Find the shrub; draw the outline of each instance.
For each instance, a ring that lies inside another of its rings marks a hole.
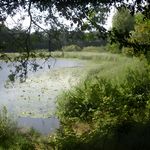
[[[106,51],[104,46],[99,47],[97,46],[87,46],[89,47],[85,47],[81,50],[83,51],[90,52],[105,52]]]
[[[6,107],[4,107],[2,111],[0,113],[0,141],[1,145],[2,145],[6,146],[10,144],[9,142],[13,142],[13,138],[15,135],[16,128],[15,124],[8,116]]]
[[[69,52],[76,51],[81,51],[82,50],[79,46],[75,45],[71,45],[63,47],[63,51]]]
[[[149,131],[148,127],[149,121],[150,111],[149,113],[150,105],[150,70],[148,66],[143,66],[142,70],[130,69],[127,71],[125,76],[122,82],[118,83],[113,79],[109,79],[96,76],[90,76],[81,84],[72,90],[67,92],[62,96],[58,98],[58,115],[63,127],[59,135],[58,141],[56,140],[63,148],[61,149],[67,149],[67,147],[71,147],[71,149],[91,149],[95,150],[102,149],[114,149],[118,148],[120,149],[124,148],[120,145],[127,145],[128,149],[132,149],[138,145],[141,149],[147,147],[148,150],[150,147],[150,145],[148,141],[150,134],[145,132]],[[86,124],[88,123],[90,127],[89,131],[80,135],[76,132],[79,130],[74,131],[74,127],[77,122],[81,122]],[[68,138],[73,137],[70,144],[68,141],[66,147],[66,141],[63,140]],[[135,137],[139,135],[144,135],[145,137],[140,139]],[[148,142],[146,144],[144,140]],[[132,143],[131,141],[133,137]]]
[[[77,118],[82,121],[92,121],[94,115],[98,112],[103,115],[104,112],[114,116],[121,117],[122,114],[124,118],[128,117],[132,118],[131,114],[133,117],[138,116],[138,119],[140,119],[140,113],[144,110],[146,109],[146,105],[148,100],[149,100],[150,80],[149,73],[145,71],[143,72],[129,70],[124,80],[124,82],[118,85],[113,82],[109,79],[110,80],[100,77],[102,78],[96,77],[90,78],[90,77],[86,80],[85,80],[84,84],[77,87],[72,91],[66,92],[58,101],[59,108],[58,106],[59,115],[61,115],[61,117],[70,118]]]
[[[134,49],[133,48],[123,47],[122,52],[124,54],[127,56],[133,56],[134,54]]]
[[[112,53],[121,53],[121,49],[120,51],[119,46],[116,42],[116,44],[114,43],[112,44],[107,44],[106,48],[107,50],[108,51]]]

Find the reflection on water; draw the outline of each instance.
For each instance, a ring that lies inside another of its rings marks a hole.
[[[18,122],[18,126],[21,127],[29,128],[33,128],[39,132],[45,135],[49,133],[51,133],[55,131],[55,130],[59,128],[59,123],[58,119],[54,117],[48,118],[37,118],[23,117],[19,117],[17,121]]]
[[[80,61],[76,61],[64,59],[57,59],[56,61],[53,59],[49,59],[46,64],[44,60],[38,60],[37,63],[41,66],[43,67],[36,72],[32,72],[29,68],[28,73],[28,77],[26,82],[24,83],[20,83],[16,80],[14,84],[7,85],[6,82],[8,78],[9,72],[10,74],[10,69],[14,70],[14,66],[10,63],[7,63],[0,61],[0,66],[4,69],[0,70],[0,107],[1,109],[3,106],[7,106],[6,107],[10,113],[14,115],[17,120],[19,126],[27,127],[32,127],[44,134],[51,132],[59,127],[59,120],[54,117],[52,117],[55,111],[56,103],[55,105],[55,100],[57,96],[61,91],[69,88],[70,86],[70,78],[72,78],[72,75],[70,73],[68,68],[73,67],[79,67],[83,66]]]

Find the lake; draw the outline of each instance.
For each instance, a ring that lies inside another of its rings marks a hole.
[[[46,134],[54,132],[59,126],[59,120],[55,117],[56,103],[56,97],[62,92],[77,84],[79,80],[78,68],[79,70],[84,66],[82,61],[77,60],[63,59],[55,59],[51,58],[46,61],[44,60],[37,60],[36,62],[41,68],[35,72],[31,71],[31,67],[29,63],[28,73],[27,77],[26,82],[20,83],[18,78],[12,84],[8,79],[8,75],[10,74],[10,70],[14,71],[15,66],[19,63],[6,63],[1,60],[0,65],[2,68],[0,71],[0,106],[1,110],[5,105],[9,113],[15,118],[17,122],[19,127],[28,128],[33,128],[42,134]],[[32,59],[31,61],[30,63],[32,63]]]

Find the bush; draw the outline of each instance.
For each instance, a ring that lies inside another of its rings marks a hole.
[[[134,49],[133,48],[123,47],[122,52],[124,54],[127,56],[133,56],[134,54]]]
[[[63,51],[68,52],[77,51],[81,51],[82,50],[79,46],[75,45],[71,45],[63,47]]]
[[[12,142],[13,144],[13,137],[15,136],[16,128],[15,124],[8,116],[6,107],[4,107],[2,111],[1,109],[0,116],[0,143],[1,147],[3,144],[4,148],[6,145],[6,147],[10,145]]]
[[[119,46],[120,45],[116,44],[112,43],[114,44],[107,44],[106,47],[107,51],[111,52],[112,53],[121,53],[121,49],[120,51]]]
[[[150,147],[148,140],[150,136],[150,133],[147,133],[150,119],[149,120],[150,114],[149,110],[150,108],[150,68],[144,65],[142,70],[135,70],[129,69],[126,73],[125,77],[122,82],[118,82],[113,79],[109,79],[96,76],[90,76],[81,84],[72,90],[67,92],[62,96],[58,97],[58,115],[63,127],[60,133],[58,139],[56,136],[56,141],[61,145],[62,149],[67,149],[67,147],[71,147],[71,149],[91,149],[95,150],[102,149],[124,149],[125,144],[129,149],[139,148],[137,147],[141,145],[140,149],[146,148],[149,149]],[[78,130],[75,130],[75,125],[81,122],[84,124],[89,124],[90,129],[82,134],[78,134]],[[72,139],[70,144],[63,139],[69,139],[70,136]],[[146,137],[140,138],[135,138],[139,135],[143,135]]]
[[[87,46],[89,47],[85,47],[81,50],[83,51],[90,52],[105,52],[106,51],[104,46],[99,47],[97,46],[98,47],[94,46]]]
[[[85,79],[84,85],[79,85],[81,86],[77,87],[72,91],[66,92],[58,101],[59,108],[58,106],[59,115],[61,115],[61,117],[69,118],[73,118],[75,117],[82,121],[84,120],[87,121],[92,121],[93,117],[100,111],[100,113],[105,112],[110,114],[114,116],[119,116],[123,115],[123,118],[126,113],[126,117],[132,117],[131,114],[135,117],[135,116],[139,115],[138,118],[139,120],[141,111],[145,110],[147,102],[145,102],[149,100],[150,80],[149,73],[145,70],[144,74],[143,72],[129,70],[125,78],[123,83],[117,85],[109,79],[109,80],[102,78],[97,77],[91,78],[89,77],[86,81]],[[63,96],[63,100],[62,102],[62,98]]]

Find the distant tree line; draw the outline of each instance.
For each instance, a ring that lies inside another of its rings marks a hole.
[[[43,31],[36,31],[30,34],[30,43],[27,43],[26,39],[28,38],[28,35],[24,30],[20,29],[10,29],[3,24],[0,24],[0,50],[2,51],[9,52],[24,51],[24,48],[25,50],[27,44],[30,44],[31,49],[34,50],[42,49],[46,49],[50,51],[61,50],[62,47],[74,44],[80,46],[80,47],[91,46],[99,46],[104,45],[106,44],[106,40],[99,38],[99,33],[97,32],[84,32],[80,30],[75,30],[71,31],[58,29],[50,29],[49,32],[48,30],[49,34],[47,34]]]

